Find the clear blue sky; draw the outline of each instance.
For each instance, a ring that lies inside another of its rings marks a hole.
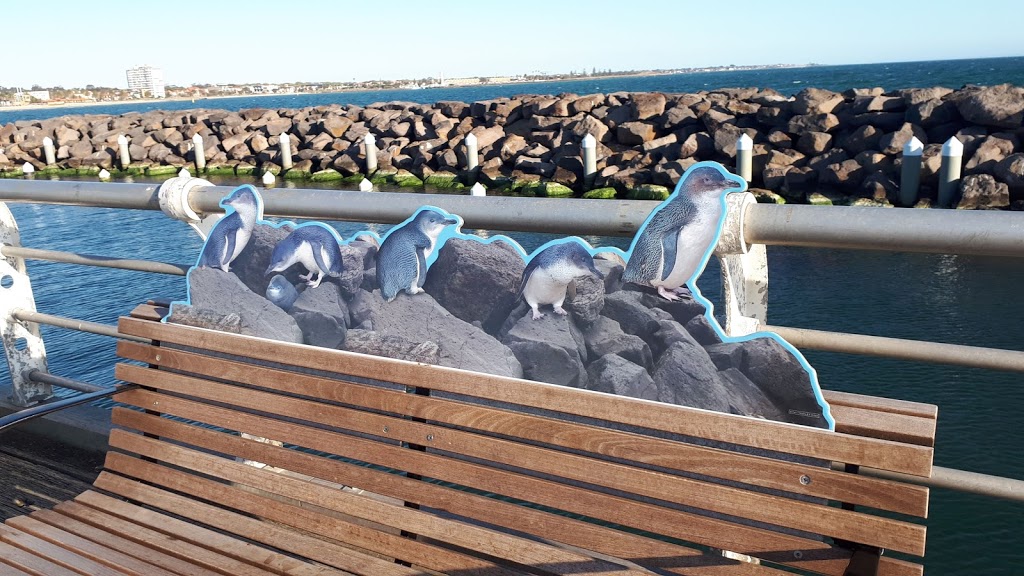
[[[427,1],[251,0],[247,1],[179,0],[172,2],[43,0],[5,5],[2,39],[6,62],[0,75],[0,86],[126,86],[125,69],[145,63],[162,68],[167,84],[237,83],[418,78],[442,74],[447,77],[600,69],[649,69],[736,64],[803,63],[843,64],[1024,55],[1024,38],[1019,30],[1024,17],[1024,0],[902,2],[898,0],[841,2],[831,0],[774,2],[738,0],[722,3],[718,14],[706,9],[710,2],[621,0],[561,1],[512,0],[507,2]]]

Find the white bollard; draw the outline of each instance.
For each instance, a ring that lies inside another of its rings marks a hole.
[[[586,187],[590,187],[593,178],[597,171],[596,166],[596,139],[592,134],[588,134],[581,140],[581,150],[583,158],[584,170],[584,179]]]
[[[963,145],[954,135],[942,146],[940,172],[939,170],[938,204],[942,207],[950,207],[955,199],[959,189],[963,151]]]
[[[44,137],[43,141],[43,145],[45,161],[48,166],[52,166],[56,163],[55,152],[53,140],[49,137]]]
[[[198,174],[205,170],[206,165],[205,150],[202,136],[197,133],[192,138],[195,166]]]
[[[752,180],[752,157],[753,141],[746,133],[742,133],[738,139],[736,145],[736,174],[742,178],[749,184]]]
[[[178,173],[178,177],[183,178],[189,178],[192,176],[187,168],[183,167]]]
[[[470,192],[471,196],[483,197],[487,195],[486,192],[486,188],[478,182],[471,187]]]
[[[105,169],[101,169],[97,176],[99,180],[104,181],[108,180],[112,177],[111,176],[110,172]]]
[[[465,136],[464,142],[466,149],[466,169],[469,171],[476,169],[478,165],[478,142],[477,138],[474,134],[470,133]]]
[[[35,173],[35,168],[30,162],[25,162],[22,167],[22,171],[24,175],[31,175]]]
[[[287,170],[293,167],[290,136],[286,131],[280,135],[280,143],[281,163],[282,169]]]
[[[276,177],[273,173],[268,171],[263,173],[261,180],[264,186],[268,187],[273,185],[275,181]]]
[[[369,192],[373,190],[373,185],[370,181],[364,178],[359,182],[358,188],[360,192]]]
[[[121,169],[126,171],[131,162],[129,147],[129,140],[124,134],[119,135],[117,140],[119,148],[119,154]]]
[[[920,178],[923,150],[923,143],[913,136],[905,145],[903,149],[899,198],[900,204],[905,207],[911,207],[915,205],[919,196]]]
[[[364,153],[366,160],[366,174],[369,175],[374,173],[377,169],[377,151],[375,137],[371,134],[367,133],[364,137],[363,141]]]

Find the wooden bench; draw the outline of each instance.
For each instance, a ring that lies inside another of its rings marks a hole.
[[[121,341],[117,353],[131,362],[117,365],[116,377],[140,387],[119,393],[105,469],[91,490],[53,508],[9,520],[0,530],[0,574],[200,574],[379,575],[632,574],[767,575],[789,573],[872,574],[908,576],[922,573],[928,488],[856,474],[861,466],[925,477],[931,473],[936,407],[849,394],[828,393],[839,428],[836,433],[563,387],[159,323],[163,310],[144,305],[118,324],[122,333],[153,339],[153,345]]]

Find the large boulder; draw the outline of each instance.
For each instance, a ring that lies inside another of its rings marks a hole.
[[[785,421],[815,427],[828,428],[810,380],[810,375],[797,358],[772,337],[759,337],[742,342],[743,358],[740,371],[753,382],[776,404],[787,409]]]
[[[1016,129],[1021,127],[1024,120],[1024,88],[1013,86],[1011,83],[977,89],[963,90],[955,96],[957,108],[963,118],[970,122],[997,128]]]
[[[1024,153],[1017,153],[1008,156],[996,164],[993,171],[997,179],[1007,184],[1011,192],[1019,194],[1024,192]]]
[[[658,401],[722,412],[730,412],[730,402],[727,389],[709,355],[697,344],[681,340],[672,344],[662,355],[655,367],[653,378],[658,390]]]
[[[823,114],[830,113],[845,100],[841,94],[822,89],[814,88],[807,88],[802,90],[796,95],[792,105],[793,110],[795,114]]]
[[[994,170],[996,164],[1012,154],[1016,144],[1016,137],[1011,134],[1001,134],[988,136],[981,140],[977,148],[964,167],[965,173],[982,173],[991,174]]]
[[[588,354],[590,358],[601,358],[611,355],[617,355],[632,363],[643,367],[649,370],[653,370],[653,357],[651,349],[646,342],[638,336],[624,333],[618,322],[602,316],[597,321],[586,329],[583,334]]]
[[[262,296],[254,293],[234,274],[213,268],[194,268],[189,272],[188,279],[190,305],[196,309],[206,311],[213,316],[238,315],[238,333],[252,336],[297,343],[303,343],[303,334],[295,320],[281,309]],[[175,322],[175,310],[171,314],[170,322]],[[217,330],[217,325],[205,326]]]
[[[372,292],[360,291],[349,302],[352,325],[364,328],[368,327],[382,334],[400,337],[409,342],[420,343],[430,341],[436,343],[439,349],[438,360],[439,365],[510,377],[522,377],[523,369],[512,351],[481,329],[454,316],[428,294],[423,293],[413,296],[403,293],[391,302],[384,302],[378,289]]]
[[[588,369],[588,389],[618,395],[649,400],[658,400],[658,389],[653,379],[644,368],[618,355],[610,354],[600,358],[592,363]]]
[[[288,313],[295,319],[303,334],[304,343],[311,345],[330,348],[339,348],[344,344],[349,320],[348,308],[338,285],[328,282],[322,282],[318,287],[305,289],[295,301]]]
[[[533,320],[531,314],[524,314],[505,335],[502,340],[515,354],[523,368],[524,377],[533,380],[568,386],[584,388],[587,382],[586,362],[588,357],[583,337],[569,317],[550,314],[539,320]]]
[[[371,330],[354,329],[348,332],[344,347],[348,351],[434,365],[438,364],[440,351],[438,346],[434,341],[412,342],[400,336],[383,334]]]

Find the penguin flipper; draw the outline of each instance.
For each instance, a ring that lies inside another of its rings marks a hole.
[[[410,251],[393,250],[389,248],[378,252],[377,265],[377,276],[382,295],[387,300],[393,300],[401,290],[411,287],[416,278],[417,256]]]
[[[416,248],[417,267],[417,278],[416,283],[419,288],[422,288],[425,282],[427,271],[427,267],[424,248]]]
[[[530,261],[524,270],[517,295],[517,301],[522,298],[528,282],[533,273],[537,269],[539,260],[536,256],[530,260]]]
[[[667,279],[675,265],[677,256],[678,241],[680,233],[680,228],[673,228],[663,235],[661,240],[662,246],[662,263],[663,261],[661,280]]]
[[[224,249],[221,255],[219,265],[226,268],[229,265],[234,253],[238,231],[237,230],[232,230],[226,235],[225,240]]]
[[[324,257],[323,251],[324,247],[322,246],[315,250],[311,245],[311,250],[314,260],[316,264],[319,268],[321,272],[321,278],[329,273],[331,269],[327,264]]]

